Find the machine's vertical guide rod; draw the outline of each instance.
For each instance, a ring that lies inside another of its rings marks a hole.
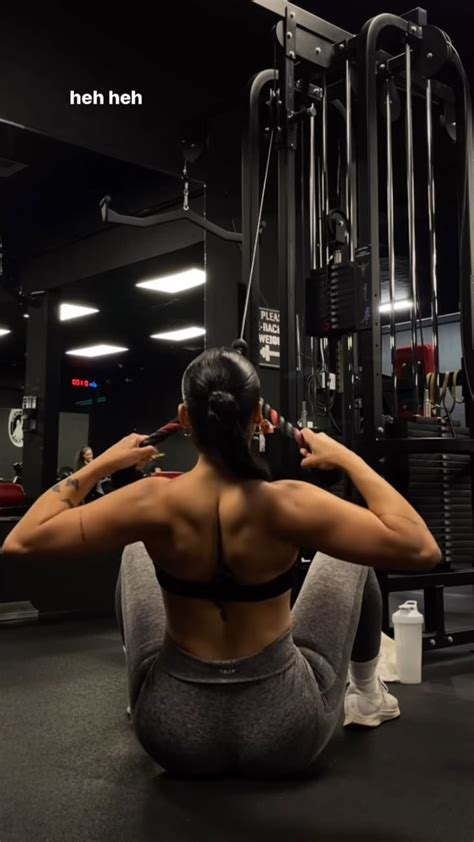
[[[376,469],[380,467],[372,447],[375,439],[383,433],[382,364],[382,342],[380,316],[380,268],[379,199],[377,67],[377,43],[385,29],[396,30],[406,36],[408,22],[394,15],[382,14],[373,18],[364,25],[357,39],[358,95],[357,144],[357,243],[355,251],[355,261],[368,286],[371,311],[371,321],[370,330],[359,333],[360,358],[362,362],[361,374],[362,414],[363,426],[359,449],[364,450],[364,455]]]
[[[354,362],[354,333],[341,337],[338,341],[338,376],[340,376],[342,388],[342,431],[344,443],[350,450],[354,450],[355,426]],[[347,218],[349,242],[348,241],[347,257],[351,262],[354,258],[353,211],[352,200],[353,192],[352,113],[352,71],[350,61],[346,58],[345,67],[346,143],[344,210]],[[352,483],[347,475],[344,479],[344,496],[348,500],[352,497],[353,493]]]
[[[439,403],[439,341],[438,318],[438,298],[437,265],[436,213],[436,187],[434,175],[433,150],[432,99],[432,91],[431,80],[428,79],[426,85],[426,116],[427,138],[427,155],[428,177],[427,183],[428,191],[428,215],[430,250],[431,305],[432,329],[432,342],[434,354],[434,365],[435,369],[434,376],[435,389],[434,394],[434,402],[437,407]]]
[[[328,153],[327,127],[328,114],[327,107],[328,99],[327,90],[326,73],[324,73],[322,83],[322,155],[321,178],[322,231],[323,249],[323,265],[329,274],[329,241],[327,228],[329,211]],[[326,413],[329,420],[330,406],[330,376],[329,353],[329,341],[326,337],[321,340],[321,353],[323,364]]]
[[[321,269],[325,266],[324,257],[323,226],[323,194],[322,171],[321,153],[322,143],[322,118],[318,133],[321,137],[321,142],[318,148],[317,161],[317,254],[318,260],[317,267]],[[324,357],[322,339],[314,343],[316,349],[315,352],[317,364],[320,359],[321,369]],[[313,382],[313,392],[315,408],[316,410],[317,396],[317,389],[319,385],[318,376],[316,376]],[[322,117],[322,109],[321,111],[321,119]]]
[[[340,351],[339,358],[342,364],[341,376],[343,389],[342,402],[343,409],[342,416],[344,443],[353,450],[355,427],[354,361],[354,349],[353,334],[341,337],[339,341]],[[353,261],[354,255],[352,201],[353,152],[352,123],[352,90],[351,67],[350,61],[346,58],[345,67],[345,94],[346,116],[346,149],[345,172],[345,212],[348,223],[349,245],[348,252],[349,260]],[[348,482],[347,492],[350,487]]]
[[[327,265],[329,258],[329,245],[327,233],[327,223],[329,208],[328,162],[327,129],[327,121],[328,117],[327,110],[327,94],[326,73],[323,77],[322,87],[323,91],[322,96],[322,186],[322,197],[323,231],[324,251],[325,265]]]
[[[281,413],[287,418],[298,418],[296,370],[297,366],[296,339],[296,213],[295,184],[296,126],[290,119],[294,113],[296,42],[297,31],[296,22],[296,12],[287,5],[284,23],[284,46],[281,57],[280,90],[282,125],[281,137],[278,153],[278,208],[280,320],[280,341],[281,345],[280,362],[280,397]]]
[[[417,413],[419,406],[419,394],[417,348],[417,326],[416,317],[418,302],[416,252],[415,202],[414,165],[413,132],[412,89],[411,56],[411,48],[408,38],[405,44],[406,101],[406,152],[407,186],[408,232],[409,258],[409,273],[412,298],[411,319],[412,366],[413,412]]]
[[[311,115],[309,119],[309,222],[310,244],[310,263],[313,270],[317,268],[317,235],[316,237],[317,223],[316,194],[315,151],[315,115]]]
[[[357,169],[356,156],[354,152],[355,139],[354,134],[352,99],[353,83],[353,68],[351,62],[349,61],[346,68],[346,83],[350,89],[346,92],[346,98],[349,103],[349,113],[348,117],[350,130],[348,137],[350,152],[348,155],[348,161],[350,161],[350,180],[349,185],[350,189],[349,212],[348,217],[350,221],[350,260],[354,261],[357,242]],[[359,355],[359,338],[357,333],[353,333],[352,338],[353,377],[359,381],[360,374]],[[354,403],[354,430],[356,435],[360,435],[360,399],[356,398],[354,382],[354,393],[353,397]],[[350,91],[350,96],[347,95]]]
[[[316,189],[316,163],[315,132],[315,115],[311,115],[309,119],[309,147],[308,151],[309,159],[309,223],[310,245],[310,266],[311,270],[315,270],[318,264],[317,245],[317,222]],[[310,398],[313,403],[311,395],[317,394],[316,377],[316,370],[317,362],[315,337],[311,336],[310,341],[311,373],[311,387],[308,391]]]
[[[345,88],[346,110],[346,182],[345,211],[349,224],[349,232],[350,236],[349,249],[349,258],[352,262],[354,258],[354,246],[353,227],[354,217],[352,181],[353,155],[352,120],[352,92],[351,65],[349,60],[345,61]]]
[[[391,93],[390,78],[387,78],[385,96],[387,176],[387,214],[389,281],[390,301],[390,355],[392,371],[392,383],[394,416],[398,415],[397,379],[396,370],[396,332],[395,311],[396,289],[396,270],[394,228],[394,203],[393,180],[393,159],[391,105]]]
[[[320,154],[318,150],[317,167],[317,182],[318,186],[317,199],[317,219],[318,241],[318,256],[319,260],[318,265],[320,269],[324,266],[323,241],[323,223],[322,219],[323,215],[322,192],[322,171]]]
[[[299,213],[296,218],[299,223],[299,242],[298,246],[299,256],[298,270],[299,276],[305,278],[308,272],[307,201],[306,189],[307,179],[307,138],[306,125],[303,120],[298,127],[299,173]],[[305,365],[307,356],[306,351],[307,346],[304,328],[305,320],[305,298],[301,287],[296,292],[301,294],[297,297],[296,309],[297,371],[299,375],[297,383],[297,399],[302,406],[302,413],[301,417],[305,419],[304,426],[306,426],[307,410],[306,396]]]

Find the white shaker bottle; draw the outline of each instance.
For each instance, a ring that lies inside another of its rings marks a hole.
[[[398,610],[392,615],[395,635],[396,653],[400,683],[413,684],[421,683],[422,661],[422,639],[423,615],[418,611],[417,600],[409,600],[399,606]]]

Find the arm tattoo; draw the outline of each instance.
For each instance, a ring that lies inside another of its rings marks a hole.
[[[80,480],[67,478],[66,482],[66,486],[73,487],[76,491],[79,490]],[[69,508],[74,508],[77,504],[68,498],[64,497],[60,497],[60,502],[66,503]],[[51,490],[59,494],[61,493],[61,483],[57,483],[57,484],[53,486]]]

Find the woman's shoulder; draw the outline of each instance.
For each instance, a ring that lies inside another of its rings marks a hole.
[[[316,488],[312,483],[298,480],[286,479],[288,480],[279,480],[269,484],[271,490],[270,492],[276,500],[283,502],[289,499],[296,499],[302,495]]]
[[[283,525],[287,522],[293,522],[296,516],[300,515],[304,512],[311,510],[311,512],[316,511],[315,506],[319,509],[321,509],[326,493],[310,482],[295,480],[280,480],[270,484],[269,497],[271,498],[274,516],[276,521]]]

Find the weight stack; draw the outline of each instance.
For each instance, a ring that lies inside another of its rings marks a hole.
[[[474,559],[474,540],[470,456],[466,454],[443,453],[435,454],[422,452],[409,455],[409,473],[407,499],[424,519],[437,541],[442,552],[445,566],[472,564]],[[432,419],[420,417],[407,422],[408,434],[409,439],[429,437],[453,438],[446,419]],[[468,438],[468,431],[464,428],[455,428],[457,439]]]
[[[368,287],[360,268],[356,263],[349,262],[336,264],[332,263],[324,269],[312,270],[306,281],[305,293],[306,335],[320,337],[340,336],[368,328],[371,323],[371,306],[368,294]]]

